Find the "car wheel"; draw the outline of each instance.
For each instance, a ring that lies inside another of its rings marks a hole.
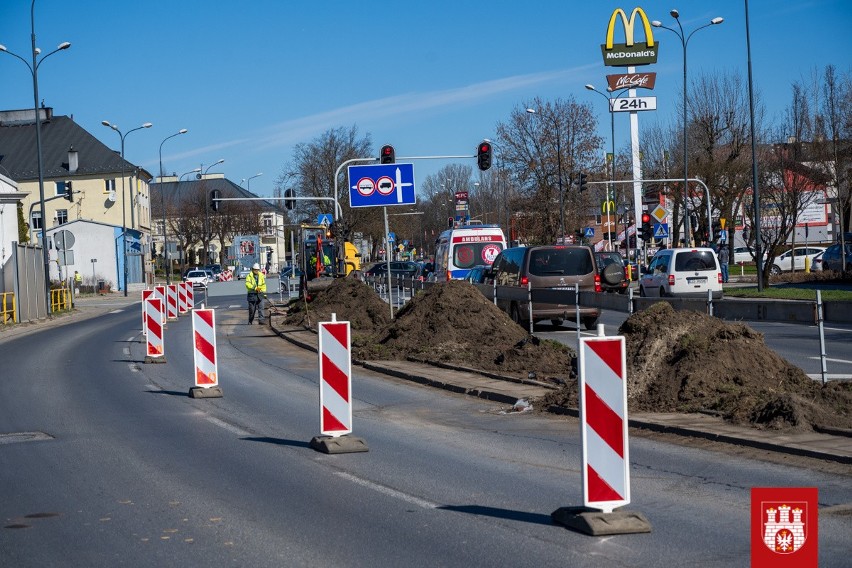
[[[662,287],[660,287],[659,292],[659,297],[666,297],[667,295],[665,289]]]
[[[773,275],[777,275],[781,274],[781,270],[779,266],[777,265],[773,265],[770,270],[770,273]]]
[[[551,319],[551,323],[555,326],[560,326],[563,324],[563,320],[559,318],[554,318],[556,319]]]
[[[595,330],[598,319],[597,317],[587,317],[582,320],[584,326],[586,330]]]
[[[510,316],[513,321],[519,325],[523,327],[523,321],[521,317],[519,308],[517,304],[512,304],[511,309]]]

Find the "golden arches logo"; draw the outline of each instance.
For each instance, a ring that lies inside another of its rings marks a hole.
[[[625,29],[625,42],[626,46],[634,46],[634,27],[637,14],[641,18],[646,39],[646,43],[649,48],[654,46],[654,41],[652,27],[644,11],[641,7],[635,7],[632,12],[629,19],[623,9],[619,8],[615,9],[611,15],[607,29],[606,42],[606,49],[613,49],[613,40],[616,18],[620,16]]]

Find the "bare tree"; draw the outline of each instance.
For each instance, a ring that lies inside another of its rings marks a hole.
[[[497,136],[506,168],[511,174],[517,193],[516,208],[522,209],[525,213],[519,221],[522,239],[531,243],[555,242],[559,231],[560,217],[564,216],[566,233],[585,224],[591,201],[589,197],[571,188],[571,181],[580,171],[604,173],[599,158],[603,141],[596,133],[597,119],[590,103],[579,103],[572,97],[548,102],[536,98],[514,109],[508,120],[497,124]],[[565,210],[560,213],[560,203],[564,204]],[[563,194],[559,195],[560,180]],[[534,115],[526,109],[535,109]]]

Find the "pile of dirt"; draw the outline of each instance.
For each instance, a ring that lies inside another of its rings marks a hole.
[[[852,428],[852,385],[842,382],[830,382],[824,387],[767,347],[761,334],[742,324],[727,323],[704,314],[686,311],[675,311],[669,303],[659,302],[647,310],[634,314],[622,324],[618,334],[625,335],[627,348],[628,408],[630,412],[712,412],[734,423],[769,429],[794,429],[811,430],[815,425],[839,428]],[[568,385],[541,403],[577,407],[576,385]]]
[[[309,301],[302,299],[294,300],[288,307],[288,312],[281,322],[285,325],[303,327],[316,330],[318,321],[331,321],[331,313],[336,314],[337,321],[349,321],[353,338],[363,334],[371,334],[391,322],[390,310],[387,303],[383,302],[371,287],[353,278],[338,278],[327,288],[312,294]]]
[[[427,289],[419,293],[401,309],[392,322],[369,337],[355,342],[353,349],[356,358],[371,360],[401,360],[408,359],[435,361],[526,378],[532,373],[538,380],[562,383],[573,375],[571,363],[574,353],[569,347],[552,341],[541,341],[530,335],[472,286],[463,281],[451,281]]]
[[[837,380],[822,386],[766,346],[762,335],[743,324],[731,324],[700,313],[674,310],[669,303],[661,302],[628,318],[618,331],[627,341],[628,409],[632,412],[712,412],[732,422],[770,429],[812,429],[817,426],[852,429],[852,384]],[[575,353],[567,346],[531,336],[477,290],[463,281],[450,281],[421,291],[391,319],[389,308],[370,287],[352,278],[336,280],[329,288],[316,294],[312,302],[294,302],[283,323],[315,329],[317,321],[329,321],[331,313],[351,322],[354,358],[365,360],[419,360],[445,363],[524,378],[532,377],[561,385],[559,389],[534,403],[538,409],[552,405],[576,408],[578,403]]]

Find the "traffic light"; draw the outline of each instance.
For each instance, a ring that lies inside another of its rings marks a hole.
[[[380,155],[380,164],[391,164],[395,163],[395,151],[393,145],[385,145],[381,148]]]
[[[479,144],[477,153],[478,167],[481,171],[486,171],[492,166],[492,147],[491,143],[487,141],[484,141]]]
[[[651,225],[651,216],[647,213],[643,213],[641,216],[641,225],[639,233],[639,237],[644,241],[651,241],[653,238],[653,229]]]
[[[587,174],[583,173],[579,173],[578,178],[579,191],[582,192],[587,190]]]
[[[70,180],[65,182],[64,194],[64,198],[69,201],[73,201],[72,187],[72,183]]]
[[[295,200],[293,199],[294,195],[294,189],[286,189],[284,193],[284,207],[288,210],[293,210],[295,206]]]
[[[210,195],[210,209],[215,212],[219,210],[220,206],[221,192],[220,190],[212,190],[209,195]]]

